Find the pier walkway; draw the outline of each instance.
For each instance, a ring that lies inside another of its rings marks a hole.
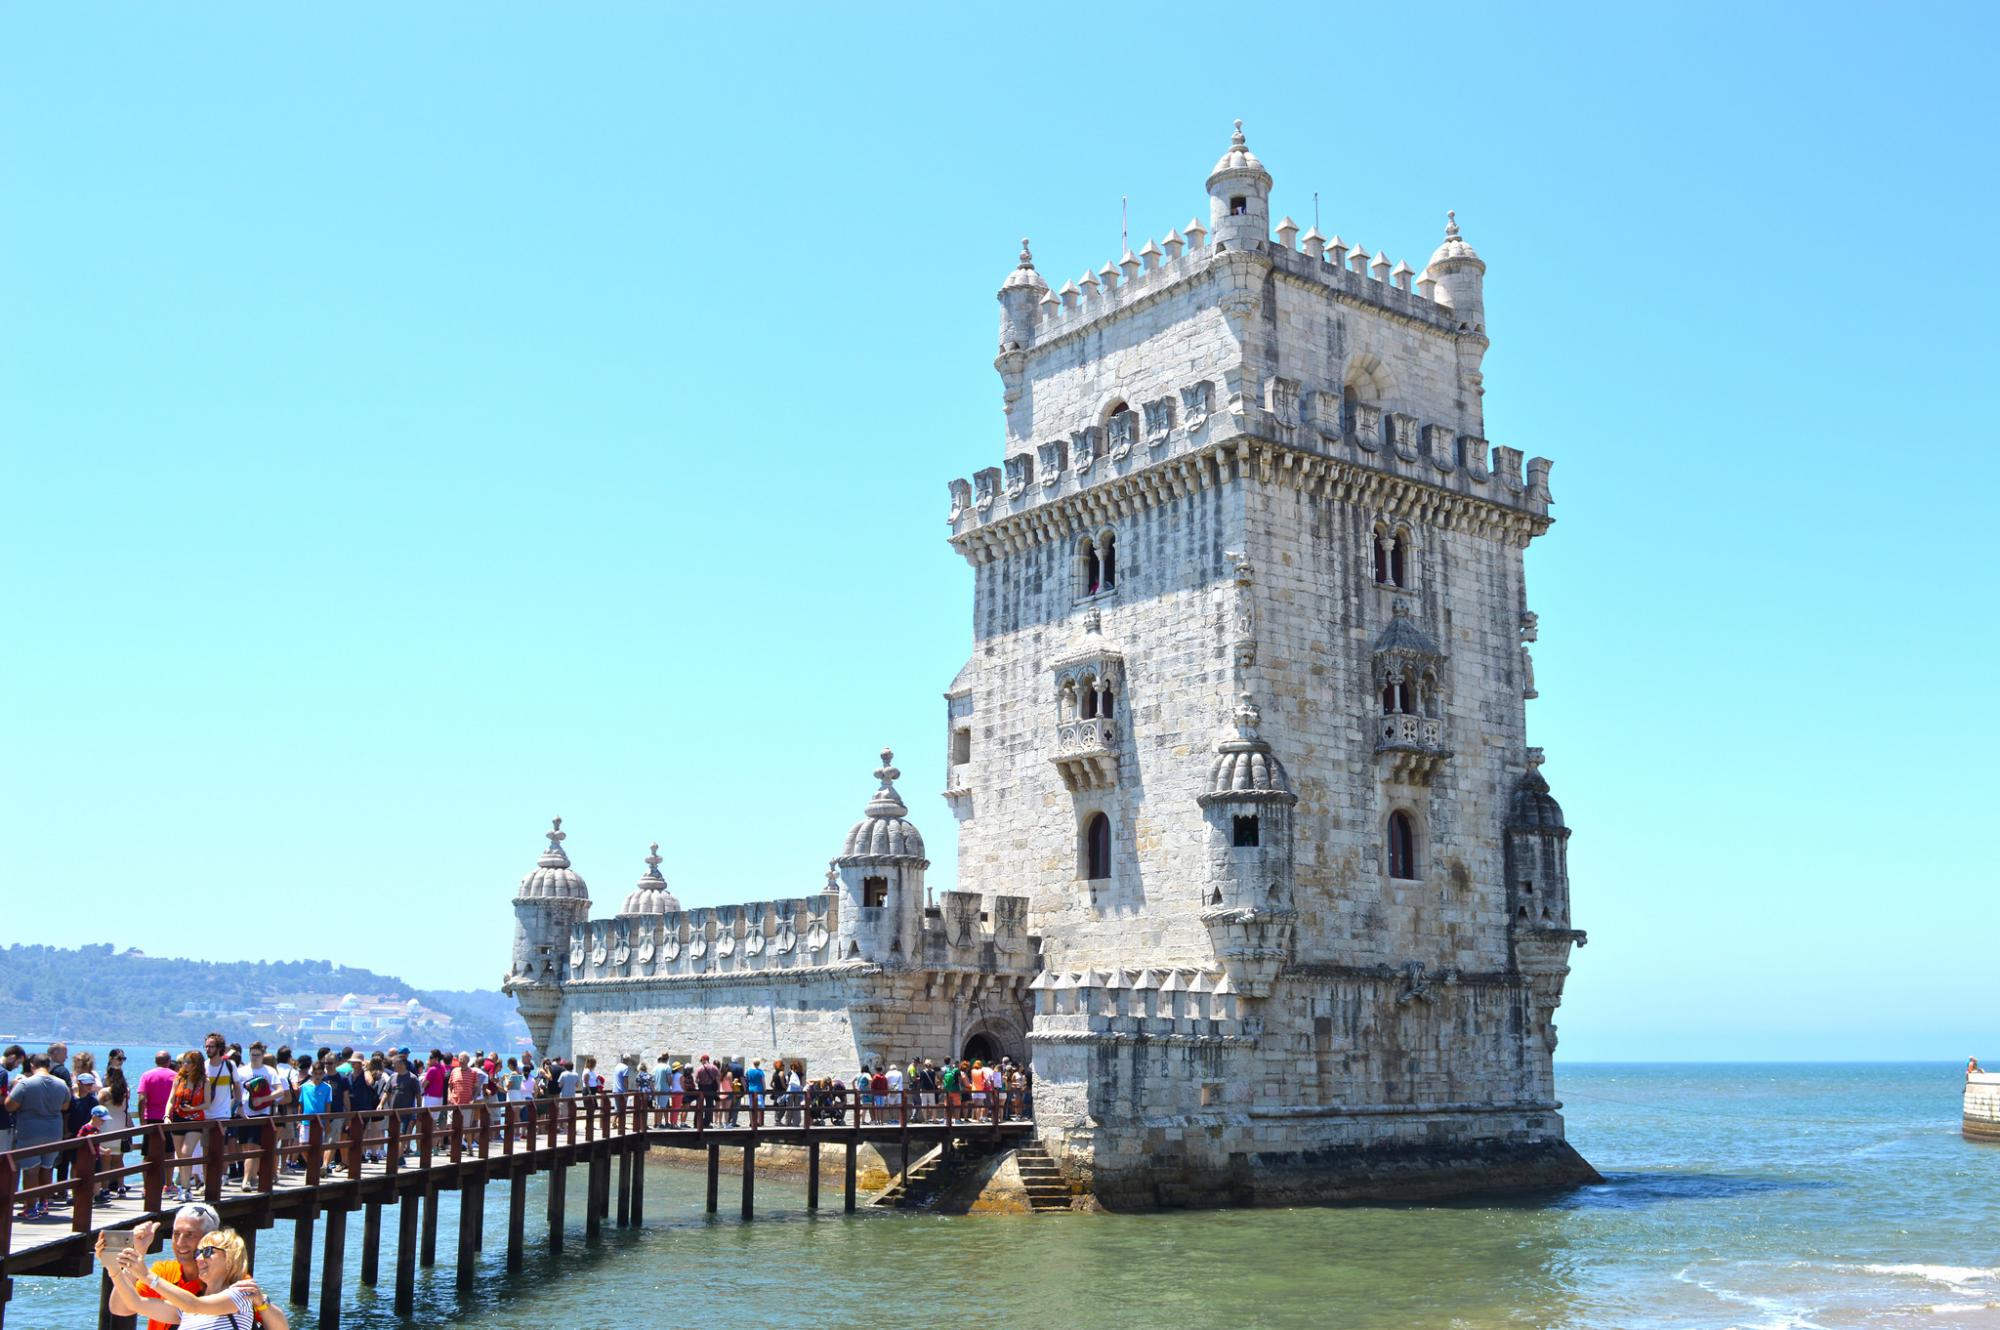
[[[849,1092],[832,1105],[832,1121],[784,1126],[775,1107],[743,1103],[731,1127],[727,1105],[717,1107],[713,1124],[695,1125],[696,1109],[681,1110],[682,1127],[671,1126],[652,1093],[606,1094],[457,1108],[392,1110],[147,1126],[0,1153],[0,1329],[18,1276],[98,1277],[99,1328],[131,1329],[134,1319],[111,1316],[107,1300],[111,1281],[94,1265],[96,1234],[156,1219],[165,1231],[178,1204],[168,1186],[173,1168],[203,1167],[199,1193],[254,1250],[258,1231],[286,1219],[295,1225],[289,1292],[293,1304],[310,1303],[315,1226],[324,1228],[317,1327],[339,1330],[349,1215],[360,1210],[363,1229],[359,1281],[371,1286],[379,1282],[384,1208],[394,1207],[395,1310],[407,1316],[414,1306],[415,1270],[436,1263],[439,1194],[458,1191],[457,1279],[468,1290],[484,1239],[486,1189],[491,1182],[511,1182],[505,1205],[507,1269],[523,1267],[528,1179],[547,1173],[546,1242],[553,1252],[562,1248],[570,1166],[588,1165],[582,1198],[587,1237],[608,1220],[620,1227],[642,1224],[646,1154],[655,1147],[707,1153],[707,1212],[717,1212],[722,1152],[741,1151],[741,1214],[755,1216],[756,1147],[781,1143],[806,1150],[808,1210],[819,1210],[822,1150],[845,1151],[842,1208],[856,1209],[856,1155],[863,1143],[897,1151],[903,1161],[939,1145],[1026,1143],[1034,1127],[1010,1094],[992,1105],[919,1107],[909,1091],[877,1099]],[[48,1154],[69,1156],[70,1181],[23,1187],[22,1161]],[[65,1192],[72,1198],[51,1220],[22,1221],[21,1208]],[[255,1159],[261,1166],[254,1190],[226,1181],[229,1165]],[[139,1160],[115,1169],[99,1165],[96,1145],[118,1146]],[[276,1272],[260,1271],[259,1282],[272,1297],[283,1287]],[[125,1185],[130,1196],[95,1201],[96,1190]],[[176,1146],[199,1149],[200,1159],[175,1158]]]

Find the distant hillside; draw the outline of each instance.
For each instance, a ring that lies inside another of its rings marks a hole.
[[[396,977],[323,961],[223,962],[148,956],[102,944],[73,949],[15,944],[0,950],[0,1034],[46,1037],[57,1033],[78,1043],[127,1042],[191,1046],[210,1028],[243,1042],[270,1032],[288,1036],[323,1007],[321,1027],[336,1019],[342,995],[362,995],[368,1010],[397,1011],[386,1004],[417,1001],[413,1017],[427,1023],[398,1037],[468,1047],[509,1049],[527,1034],[511,1002],[498,993],[423,991]],[[323,1027],[316,1041],[374,1047],[384,1042],[350,1016],[351,1039],[328,1038]]]

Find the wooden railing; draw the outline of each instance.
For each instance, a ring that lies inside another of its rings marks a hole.
[[[934,1092],[926,1097],[908,1089],[882,1094],[851,1088],[835,1091],[723,1093],[639,1091],[430,1107],[391,1108],[316,1114],[283,1113],[184,1123],[155,1123],[87,1137],[72,1137],[0,1153],[0,1253],[8,1252],[21,1208],[67,1195],[70,1231],[89,1232],[99,1188],[139,1185],[147,1213],[158,1213],[169,1203],[173,1174],[201,1173],[200,1199],[219,1204],[232,1166],[257,1162],[255,1194],[272,1192],[289,1164],[296,1163],[305,1187],[318,1187],[335,1168],[357,1179],[367,1162],[379,1160],[388,1175],[474,1157],[489,1159],[657,1131],[686,1131],[692,1141],[717,1131],[797,1132],[802,1139],[868,1128],[942,1127],[947,1132],[1025,1121],[1029,1101],[1023,1092]],[[24,1159],[67,1156],[70,1176],[27,1187],[20,1186]],[[176,1148],[192,1135],[200,1152],[179,1156]],[[99,1154],[120,1160],[137,1150],[137,1163],[110,1163]]]

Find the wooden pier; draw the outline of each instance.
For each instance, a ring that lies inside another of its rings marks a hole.
[[[706,1152],[706,1210],[717,1213],[723,1152],[741,1151],[741,1218],[755,1218],[756,1147],[770,1143],[803,1147],[808,1156],[807,1209],[820,1209],[819,1167],[824,1149],[845,1150],[843,1210],[856,1210],[856,1154],[863,1143],[898,1152],[900,1160],[949,1142],[1025,1143],[1034,1126],[1013,1102],[920,1109],[908,1091],[881,1102],[851,1092],[831,1106],[831,1120],[807,1125],[807,1109],[789,1106],[799,1125],[780,1124],[771,1105],[716,1104],[710,1121],[694,1106],[671,1116],[651,1093],[605,1094],[458,1108],[404,1109],[149,1126],[0,1153],[0,1328],[18,1276],[88,1277],[98,1272],[99,1327],[131,1330],[135,1319],[110,1315],[108,1281],[95,1268],[96,1234],[159,1219],[163,1238],[179,1202],[168,1194],[171,1171],[193,1165],[204,1173],[198,1195],[247,1240],[254,1264],[256,1233],[284,1221],[294,1225],[289,1301],[311,1306],[315,1229],[323,1231],[317,1327],[338,1330],[348,1275],[345,1264],[349,1216],[361,1211],[360,1284],[374,1286],[381,1276],[384,1208],[394,1208],[394,1306],[404,1316],[414,1309],[416,1270],[436,1263],[440,1194],[458,1193],[455,1271],[459,1290],[470,1291],[483,1244],[488,1185],[506,1184],[506,1267],[522,1270],[527,1234],[527,1187],[535,1174],[549,1174],[545,1240],[551,1252],[563,1249],[569,1167],[587,1165],[582,1197],[585,1238],[596,1238],[607,1220],[621,1228],[643,1224],[645,1156],[653,1147]],[[69,1181],[21,1187],[21,1160],[56,1153],[71,1156]],[[23,1222],[21,1208],[67,1189],[72,1201],[53,1221]],[[224,1184],[231,1163],[260,1161],[257,1189]],[[100,1168],[96,1146],[110,1143],[142,1158],[117,1169]],[[190,1134],[200,1139],[203,1159],[174,1158],[176,1143]],[[109,1183],[138,1191],[130,1198],[94,1201],[94,1192]],[[284,1287],[275,1271],[257,1273],[268,1296]],[[256,1139],[231,1141],[227,1127]]]

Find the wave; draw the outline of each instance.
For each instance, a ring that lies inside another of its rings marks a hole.
[[[1691,1266],[1677,1272],[1674,1277],[1677,1281],[1696,1286],[1721,1301],[1749,1308],[1762,1314],[1764,1319],[1742,1327],[1737,1330],[1828,1330],[1809,1317],[1806,1310],[1772,1297],[1729,1288],[1695,1274]]]
[[[1871,1274],[1908,1276],[1949,1288],[1952,1292],[1966,1296],[1975,1297],[1993,1290],[1969,1287],[2000,1277],[2000,1268],[1985,1268],[1914,1263],[1865,1264],[1859,1268]]]

